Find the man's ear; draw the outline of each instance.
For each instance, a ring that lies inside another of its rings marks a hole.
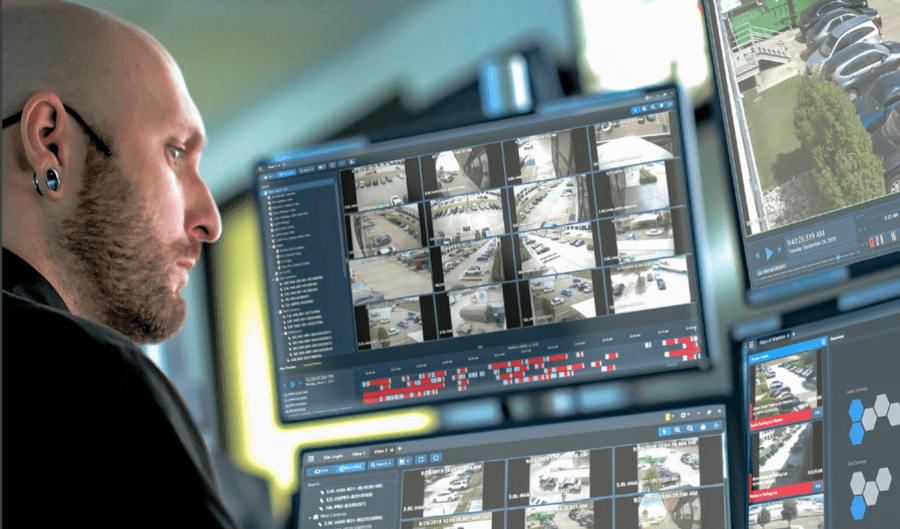
[[[22,111],[21,124],[21,133],[24,151],[28,162],[44,195],[53,198],[61,198],[65,190],[62,186],[56,191],[50,190],[46,184],[46,176],[49,170],[55,171],[61,180],[65,180],[69,165],[67,161],[71,155],[73,131],[67,116],[64,105],[57,95],[48,91],[42,91],[30,97]]]

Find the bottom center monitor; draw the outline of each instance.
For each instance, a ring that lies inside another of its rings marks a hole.
[[[454,528],[475,529],[571,529],[615,528],[706,529],[727,527],[728,478],[723,458],[725,443],[725,406],[709,406],[455,435],[303,451],[299,457],[301,481],[298,519],[300,528],[345,527],[359,529],[401,528],[406,529]]]

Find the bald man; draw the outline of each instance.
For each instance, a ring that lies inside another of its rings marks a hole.
[[[22,391],[4,393],[4,454],[25,465],[18,473],[4,471],[5,515],[24,507],[16,498],[40,500],[66,520],[84,519],[92,526],[230,527],[234,525],[222,502],[205,444],[177,392],[135,344],[164,341],[179,329],[186,314],[181,292],[204,244],[216,241],[222,228],[218,209],[197,168],[205,140],[203,122],[174,60],[158,42],[137,27],[93,9],[66,3],[4,1],[2,14],[3,210],[3,378],[25,381]],[[29,512],[45,520],[49,513]]]

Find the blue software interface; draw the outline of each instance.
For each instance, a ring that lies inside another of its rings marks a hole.
[[[348,142],[314,149],[260,163],[254,174],[261,217],[280,416],[284,422],[563,383],[700,366],[706,362],[688,176],[693,114],[673,86],[566,103],[535,114],[454,130],[374,144]]]
[[[790,329],[745,343],[746,419],[749,452],[749,524],[750,528],[779,527],[787,520],[796,526],[829,528],[895,527],[900,513],[897,484],[892,485],[892,477],[900,475],[900,359],[898,355],[900,303],[893,304]]]
[[[612,418],[577,421],[469,434],[306,451],[300,454],[299,471],[300,476],[299,529],[330,527],[423,529],[437,527],[473,529],[557,529],[604,528],[717,529],[726,527],[728,482],[725,463],[725,409],[721,404]]]

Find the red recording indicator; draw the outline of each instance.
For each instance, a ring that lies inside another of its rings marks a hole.
[[[384,397],[396,395],[408,395],[426,390],[441,389],[446,385],[442,382],[437,384],[422,385],[418,387],[415,392],[412,392],[407,388],[392,389],[366,393],[363,394],[364,403],[370,401],[367,399],[378,397]]]
[[[565,360],[569,357],[568,356],[567,354],[558,354],[550,356],[549,355],[548,361],[551,362]]]
[[[457,371],[458,374],[463,374],[467,373],[467,368],[458,368]]]
[[[605,372],[608,371],[614,371],[615,369],[615,365],[611,365],[609,366],[603,366],[601,367],[601,371]]]
[[[497,379],[500,380],[507,380],[515,378],[523,378],[524,374],[519,372],[517,373],[506,373],[497,375]]]
[[[384,379],[380,379],[362,382],[362,387],[379,386],[390,385],[390,381],[389,377]]]
[[[542,364],[546,361],[546,357],[534,357],[536,358],[531,358],[527,360],[526,361],[527,364]]]
[[[763,501],[768,501],[780,498],[808,494],[814,492],[814,481],[802,483],[755,491],[751,491],[750,496],[750,502],[753,503]],[[752,484],[752,474],[750,482]]]
[[[661,345],[667,346],[676,345],[686,343],[697,340],[697,337],[693,336],[689,336],[685,337],[681,337],[672,339],[664,340]]]
[[[603,366],[602,361],[594,361],[590,363],[591,368],[592,367],[599,367]]]
[[[695,347],[690,349],[681,349],[664,352],[664,357],[674,357],[688,355],[692,355],[700,352],[699,348]]]
[[[700,356],[699,353],[694,353],[696,354],[691,354],[683,356],[682,357],[683,361],[689,361],[699,359]]]
[[[751,420],[750,427],[751,431],[794,423],[804,421],[811,420],[813,416],[813,408],[806,409],[780,415],[755,420]],[[751,409],[751,418],[752,416],[752,407]]]
[[[605,359],[610,360],[614,359],[618,359],[619,356],[617,352],[613,352],[615,353],[609,353],[605,355]]]

